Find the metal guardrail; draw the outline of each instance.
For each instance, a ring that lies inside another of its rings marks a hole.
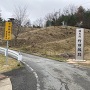
[[[11,50],[8,49],[8,54],[9,56],[14,58],[20,61],[22,60],[22,56],[20,52],[15,51]],[[6,49],[1,47],[0,48],[0,53],[3,53],[6,57]]]

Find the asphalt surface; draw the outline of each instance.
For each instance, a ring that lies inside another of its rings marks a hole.
[[[4,75],[9,76],[12,84],[12,90],[36,90],[37,89],[36,86],[36,79],[33,74],[32,71],[29,70],[29,71],[24,67],[17,69],[9,72],[3,73]]]
[[[90,90],[90,68],[81,67],[69,64],[64,62],[60,62],[44,58],[42,58],[40,57],[27,54],[24,54],[23,52],[23,62],[25,62],[29,72],[31,70],[36,79],[37,86],[36,84],[36,86],[37,90]],[[30,89],[31,90],[36,90],[34,89]],[[25,90],[29,90],[29,89],[25,89]]]
[[[10,77],[12,85],[13,90],[90,90],[90,68],[81,67],[70,64],[64,62],[60,62],[44,58],[36,56],[35,56],[28,54],[22,53],[23,57],[23,60],[22,60],[25,65],[25,67],[8,72],[4,73],[4,75],[6,75]]]

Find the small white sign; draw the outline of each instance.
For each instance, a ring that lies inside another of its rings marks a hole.
[[[77,29],[76,30],[76,60],[79,61],[84,60],[84,29],[83,28],[79,28]]]

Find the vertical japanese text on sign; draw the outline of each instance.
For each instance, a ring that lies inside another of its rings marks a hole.
[[[12,32],[12,22],[6,22],[5,25],[5,29],[4,40],[11,40]]]
[[[76,30],[76,60],[83,60],[84,58],[84,29],[83,28],[79,28],[77,29]]]

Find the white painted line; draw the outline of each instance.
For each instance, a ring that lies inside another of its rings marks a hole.
[[[29,67],[28,63],[26,66]]]
[[[37,81],[37,90],[40,90],[40,83],[39,78],[37,74],[29,65],[24,62],[23,62],[33,73]]]
[[[38,78],[38,76],[36,72],[33,72],[36,78]]]
[[[32,69],[31,67],[31,71],[35,71]]]

